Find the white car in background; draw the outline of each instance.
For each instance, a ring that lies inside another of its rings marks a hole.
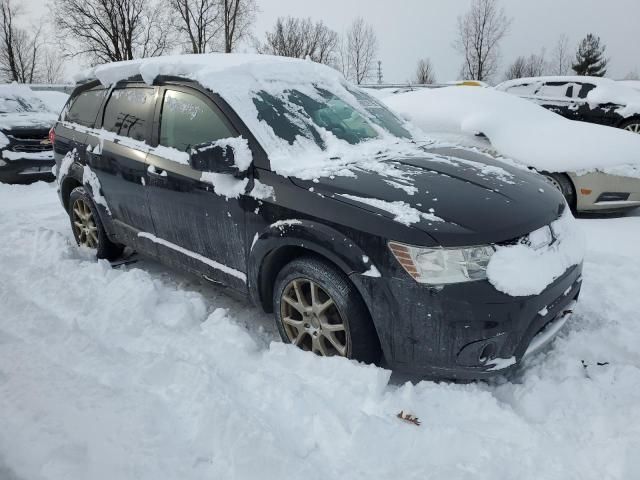
[[[610,212],[640,207],[640,135],[625,131],[582,122],[570,121],[527,100],[502,92],[485,88],[445,87],[402,93],[386,97],[382,100],[394,110],[413,122],[436,141],[474,147],[545,175],[552,184],[562,192],[570,205],[576,212]]]
[[[504,82],[495,87],[498,90],[513,94],[529,100],[568,119],[592,123],[624,129],[636,133],[640,133],[640,91],[628,84],[601,77],[577,76],[547,76],[515,79]]]

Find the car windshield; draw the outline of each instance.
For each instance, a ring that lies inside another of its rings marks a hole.
[[[311,95],[294,89],[285,90],[277,96],[260,90],[254,97],[253,102],[257,109],[259,120],[264,121],[272,128],[276,135],[292,145],[299,136],[312,140],[322,149],[326,149],[325,139],[322,133],[330,132],[333,136],[352,145],[372,139],[379,138],[382,134],[381,129],[391,136],[402,138],[410,138],[411,134],[404,128],[401,121],[384,106],[365,93],[354,89],[348,89],[355,98],[357,104],[348,103],[328,90],[314,86]]]
[[[20,96],[5,96],[0,98],[0,114],[15,113],[41,113],[49,111],[43,102],[36,98],[35,97],[27,98]]]

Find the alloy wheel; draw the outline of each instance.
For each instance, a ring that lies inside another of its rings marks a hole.
[[[281,317],[285,333],[291,343],[304,350],[313,352],[321,356],[348,356],[349,334],[344,321],[333,299],[319,285],[308,279],[300,278],[291,281],[284,289],[281,299]]]
[[[545,176],[545,177],[548,181],[551,184],[559,191],[564,194],[564,192],[562,186],[558,181],[558,180],[551,176]]]
[[[627,125],[624,129],[631,132],[640,134],[640,123],[634,123]]]
[[[74,202],[72,211],[73,217],[73,226],[79,245],[94,249],[98,248],[98,230],[93,215],[92,211],[88,204],[82,199],[78,199]]]

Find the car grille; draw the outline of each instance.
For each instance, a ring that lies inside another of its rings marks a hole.
[[[48,151],[52,150],[52,147],[47,136],[41,136],[34,138],[34,134],[11,134],[6,136],[8,136],[11,142],[9,149],[16,152],[33,153]]]

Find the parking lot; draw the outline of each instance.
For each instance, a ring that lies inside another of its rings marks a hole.
[[[0,407],[0,472],[9,478],[180,479],[221,478],[403,478],[536,479],[637,478],[640,473],[640,379],[639,212],[620,218],[580,219],[588,244],[581,297],[574,317],[546,351],[530,359],[510,382],[458,384],[428,382],[404,383],[385,370],[339,358],[319,358],[280,343],[272,318],[194,279],[147,260],[115,269],[75,246],[66,215],[56,197],[55,185],[41,183],[30,186],[0,185]],[[400,410],[419,417],[420,427],[397,419]],[[9,471],[3,464],[23,466],[20,472]]]

